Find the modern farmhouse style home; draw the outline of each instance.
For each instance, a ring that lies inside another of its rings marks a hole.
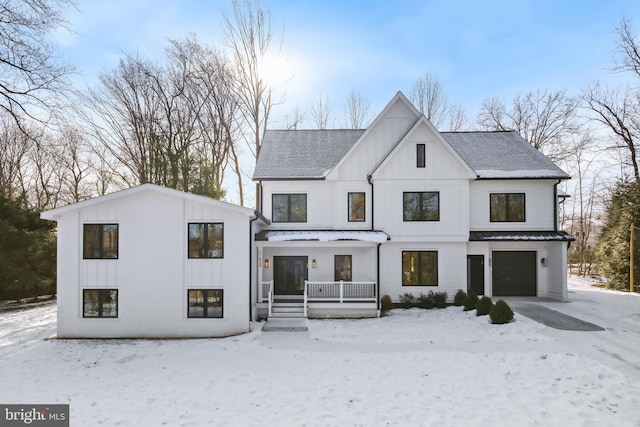
[[[378,313],[380,296],[387,294],[396,302],[403,293],[448,292],[450,301],[458,289],[475,291],[478,295],[547,297],[567,300],[567,249],[572,237],[558,228],[558,183],[570,177],[515,132],[440,132],[399,92],[366,130],[269,130],[264,137],[253,178],[259,185],[259,211],[272,222],[255,236],[257,258],[261,261],[258,273],[257,311],[260,316],[374,316]]]
[[[44,212],[40,217],[57,222],[58,243],[57,272],[57,336],[61,338],[84,337],[216,337],[244,333],[250,331],[250,269],[252,237],[262,219],[252,210],[212,199],[144,183],[136,187]]]
[[[559,229],[558,206],[562,197],[557,184],[570,177],[515,132],[439,132],[399,91],[367,130],[268,130],[264,137],[253,178],[258,184],[258,211],[150,184],[146,184],[41,213],[42,218],[58,222],[58,337],[219,337],[250,331],[251,321],[265,318],[322,317],[371,317],[379,315],[381,295],[389,295],[396,303],[404,293],[448,292],[450,301],[458,289],[475,291],[478,295],[547,297],[567,300],[567,249],[572,237]]]

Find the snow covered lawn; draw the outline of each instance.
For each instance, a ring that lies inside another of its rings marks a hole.
[[[309,320],[309,332],[262,332],[258,322],[250,334],[222,339],[174,340],[48,340],[55,332],[55,305],[0,314],[0,403],[70,403],[72,426],[118,425],[145,426],[421,426],[640,426],[640,296],[589,289],[583,282],[571,281],[570,303],[545,302],[546,306],[605,327],[601,332],[580,332],[555,330],[516,314],[516,321],[506,325],[490,325],[487,319],[455,307],[439,310],[393,310],[390,317],[361,320]]]

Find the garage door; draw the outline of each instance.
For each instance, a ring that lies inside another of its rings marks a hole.
[[[536,287],[536,251],[494,251],[492,254],[493,266],[492,270],[493,296],[537,296]]]

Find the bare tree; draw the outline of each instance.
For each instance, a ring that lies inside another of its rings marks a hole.
[[[62,128],[55,143],[55,155],[57,166],[57,178],[60,182],[61,194],[58,198],[67,203],[72,203],[87,199],[93,195],[93,189],[90,180],[95,168],[92,150],[81,130],[69,124],[65,124]]]
[[[332,109],[329,99],[320,94],[314,100],[310,108],[311,117],[314,122],[317,129],[327,129],[329,125],[331,119]]]
[[[640,182],[640,169],[638,155],[636,147],[636,136],[640,130],[640,111],[636,93],[628,87],[623,89],[610,89],[596,82],[586,87],[582,92],[582,99],[589,110],[594,113],[594,120],[604,125],[613,135],[611,139],[613,144],[611,148],[627,153],[624,163],[632,169],[635,180]]]
[[[259,155],[262,139],[267,127],[274,102],[273,95],[273,89],[269,83],[264,80],[262,67],[268,54],[271,52],[273,35],[270,10],[263,8],[260,0],[232,0],[232,15],[224,15],[224,28],[226,41],[236,66],[237,91],[240,111],[247,127],[247,136],[249,148],[255,159]],[[233,153],[240,192],[243,186],[242,175],[239,170],[240,164],[238,157],[238,150],[234,148]]]
[[[624,163],[632,169],[635,181],[640,182],[640,169],[636,145],[637,137],[640,133],[640,90],[629,84],[623,87],[611,89],[597,81],[588,85],[582,92],[582,99],[587,107],[593,114],[593,118],[611,132],[612,136],[613,148],[626,153]],[[631,72],[636,79],[640,78],[640,47],[634,35],[631,23],[628,18],[624,17],[616,30],[618,36],[617,51],[620,56],[615,62],[614,71],[619,72]]]
[[[370,121],[370,100],[365,97],[361,92],[353,90],[348,95],[345,106],[345,127],[353,129],[361,129],[367,127]]]
[[[300,109],[296,107],[290,114],[285,115],[285,120],[284,129],[289,130],[296,130],[300,124],[304,121],[304,116]]]
[[[449,130],[453,131],[460,130],[466,122],[464,110],[461,105],[452,105],[445,95],[442,82],[433,73],[426,73],[415,81],[409,93],[409,97],[411,101],[426,118],[438,129],[447,124],[449,125]]]
[[[72,70],[71,66],[60,62],[56,56],[55,47],[49,40],[51,31],[67,25],[62,17],[61,9],[73,5],[73,0],[3,0],[0,5],[0,108],[11,116],[21,131],[26,133],[25,120],[30,119],[45,123],[51,118],[59,102],[59,98],[67,89],[67,77]]]
[[[573,147],[565,142],[571,135],[577,133],[580,125],[577,114],[578,100],[568,96],[564,91],[548,92],[537,91],[516,95],[512,102],[512,106],[509,110],[503,102],[496,98],[487,99],[481,105],[477,121],[481,128],[488,130],[515,130],[536,148],[555,161],[561,161],[572,154]]]

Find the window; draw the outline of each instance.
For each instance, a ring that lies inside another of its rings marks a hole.
[[[224,234],[224,225],[221,223],[188,223],[188,258],[223,258]]]
[[[334,260],[334,265],[335,269],[334,280],[337,281],[352,281],[352,255],[335,255]]]
[[[426,155],[425,144],[417,144],[416,149],[416,166],[419,168],[424,168],[426,163]]]
[[[490,222],[525,222],[525,193],[490,193]]]
[[[403,221],[439,221],[439,192],[403,192]]]
[[[118,318],[118,289],[83,289],[83,317],[88,318]]]
[[[307,222],[307,194],[272,194],[272,222]]]
[[[355,192],[353,193],[348,193],[348,222],[365,222],[365,192]]]
[[[83,259],[118,259],[118,224],[83,224]]]
[[[223,289],[190,289],[188,292],[188,318],[223,318]]]
[[[438,286],[438,255],[437,251],[402,251],[402,286]]]

